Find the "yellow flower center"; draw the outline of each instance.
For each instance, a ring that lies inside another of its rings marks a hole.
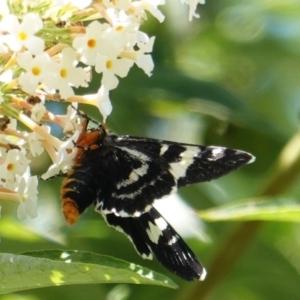
[[[28,198],[28,195],[27,194],[23,194],[25,195],[22,195],[21,199],[23,203],[24,201],[24,203],[27,202]]]
[[[40,75],[41,71],[42,70],[38,67],[33,67],[31,71],[32,71],[32,74],[36,76]]]
[[[14,164],[11,163],[7,165],[7,170],[9,171],[13,171],[14,169]]]
[[[110,60],[109,59],[106,63],[106,67],[107,69],[111,69],[113,65],[113,62]]]
[[[124,27],[125,26],[118,26],[117,28],[116,26],[116,31],[120,32],[123,31]]]
[[[60,75],[62,78],[66,78],[68,74],[68,73],[67,69],[61,69],[60,71]]]
[[[87,42],[87,44],[89,48],[93,48],[96,47],[96,43],[97,44],[95,39],[89,39]]]
[[[18,34],[19,40],[24,41],[27,39],[27,33],[25,32],[21,32]]]

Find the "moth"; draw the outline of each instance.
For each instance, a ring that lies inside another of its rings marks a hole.
[[[133,244],[136,250],[143,258],[152,259],[153,254],[162,265],[176,275],[187,281],[204,280],[206,273],[205,269],[190,248],[174,229],[155,208],[153,204],[161,198],[174,192],[181,187],[218,178],[246,164],[253,162],[255,158],[247,152],[220,147],[195,145],[126,135],[120,136],[108,131],[105,124],[99,124],[96,128],[88,129],[89,120],[86,116],[82,132],[75,144],[77,150],[73,165],[63,182],[61,193],[63,214],[67,223],[71,225],[77,221],[79,217],[90,205],[94,205],[96,211],[102,215],[108,225],[125,234]]]

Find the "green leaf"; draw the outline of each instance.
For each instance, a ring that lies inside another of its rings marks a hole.
[[[300,200],[296,199],[289,198],[283,197],[266,197],[262,198],[257,198],[247,199],[225,205],[220,206],[216,208],[211,209],[199,212],[199,216],[204,220],[209,221],[248,221],[252,220],[275,221],[279,221],[300,222]]]
[[[106,283],[127,283],[157,285],[172,288],[178,287],[168,278],[149,269],[124,261],[110,257],[87,252],[77,251],[46,250],[44,251],[28,252],[20,255],[5,253],[0,254],[0,294],[42,287],[53,286],[77,284]]]

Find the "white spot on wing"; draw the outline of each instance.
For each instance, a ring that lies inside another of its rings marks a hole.
[[[211,161],[215,161],[222,158],[225,154],[224,155],[224,151],[227,149],[223,147],[208,147],[211,148],[211,157],[207,159]]]
[[[143,165],[139,168],[135,169],[134,168],[127,179],[117,183],[116,185],[117,189],[120,189],[121,187],[125,187],[137,181],[138,181],[139,177],[142,177],[147,174],[148,169],[148,165],[146,164],[141,164]]]
[[[162,231],[166,229],[167,229],[168,225],[168,223],[161,217],[154,220],[154,221],[156,224],[160,229]]]
[[[159,237],[162,235],[163,230],[165,230],[168,226],[167,222],[161,217],[154,220],[155,224],[151,223],[153,222],[148,222],[149,228],[150,229],[146,229],[146,231],[148,235],[149,238],[153,243],[158,244]]]
[[[171,240],[168,241],[168,245],[170,246],[176,243],[178,240],[177,236],[173,236],[171,239]]]
[[[153,254],[151,253],[149,253],[149,255],[144,254],[146,253],[141,254],[136,250],[139,254],[140,254],[143,259],[153,260]],[[134,247],[136,249],[135,244]]]
[[[249,159],[248,164],[255,162],[256,158],[255,156],[251,155],[252,156],[250,160]],[[249,155],[250,155],[250,154],[249,153]]]
[[[149,223],[149,229],[146,229],[146,231],[150,240],[154,243],[157,244],[160,236],[162,233],[160,229],[155,225],[153,223],[149,222],[148,225]]]
[[[181,153],[180,156],[180,161],[176,162],[170,163],[171,168],[170,171],[173,176],[178,180],[180,178],[185,176],[186,172],[190,165],[192,165],[194,161],[194,157],[198,155],[198,154],[201,150],[197,147],[193,146],[185,146],[186,150]]]
[[[239,150],[236,150],[236,154],[245,154],[249,155],[250,158],[248,162],[246,163],[248,164],[253,163],[256,159],[256,157],[251,154],[250,153]]]
[[[169,148],[169,146],[165,144],[163,144],[160,150],[160,151],[159,155],[162,156]]]
[[[201,281],[203,281],[205,278],[207,274],[206,270],[205,269],[204,267],[201,275],[199,279]]]
[[[148,156],[141,152],[137,150],[132,149],[125,147],[119,147],[119,148],[133,156],[136,157],[140,158],[140,159],[145,161],[149,161],[151,159]]]

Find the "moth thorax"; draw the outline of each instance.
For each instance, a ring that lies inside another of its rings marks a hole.
[[[98,141],[101,135],[101,132],[98,130],[94,130],[96,131],[89,132],[85,132],[81,133],[81,134],[77,142],[76,141],[77,152],[75,158],[75,162],[80,160],[82,156],[86,151],[87,149],[91,151],[96,149],[100,147],[99,146]]]

